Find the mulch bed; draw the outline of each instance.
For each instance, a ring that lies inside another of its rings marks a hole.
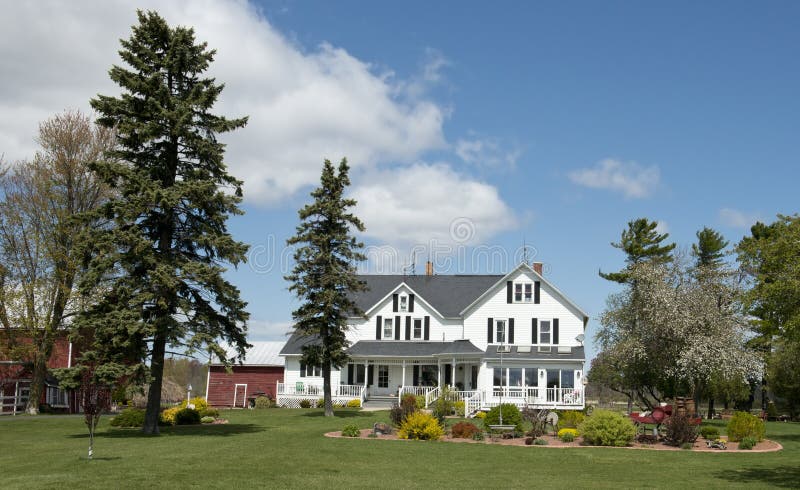
[[[545,446],[539,446],[533,445],[525,446],[525,437],[508,439],[486,437],[484,441],[477,441],[470,439],[453,438],[448,435],[439,440],[444,442],[483,444],[530,447],[535,448],[584,448],[601,447],[582,445],[579,440],[569,443],[564,442],[552,435],[546,435],[542,437],[549,443]],[[737,442],[727,442],[727,450],[711,449],[707,448],[704,439],[700,438],[693,445],[692,451],[699,452],[730,453],[758,453],[779,451],[784,448],[777,442],[766,439],[760,442],[752,450],[739,450]],[[634,443],[630,446],[618,448],[619,449],[665,450],[670,451],[681,451],[681,448],[666,445],[662,443],[650,444]],[[361,429],[361,438],[370,439],[408,441],[398,438],[396,434],[386,435],[379,435],[375,437],[368,437],[373,429]],[[352,439],[341,435],[341,431],[325,433],[325,437]]]

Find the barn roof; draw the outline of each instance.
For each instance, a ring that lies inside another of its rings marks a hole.
[[[247,349],[245,358],[240,365],[257,366],[284,366],[284,358],[278,355],[286,343],[285,341],[251,341],[252,347]],[[228,359],[236,355],[236,350],[232,347],[226,347]],[[214,365],[221,365],[222,363],[215,359]]]

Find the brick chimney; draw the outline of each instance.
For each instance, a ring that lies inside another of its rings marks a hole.
[[[541,262],[533,262],[532,266],[533,270],[539,274],[539,275],[543,275],[543,263]]]
[[[430,276],[434,275],[433,263],[430,261],[426,261],[426,265],[425,272],[426,276]]]

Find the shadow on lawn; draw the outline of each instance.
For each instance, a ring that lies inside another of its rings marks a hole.
[[[758,467],[746,468],[732,471],[728,470],[717,473],[717,478],[729,480],[732,482],[739,483],[767,484],[773,486],[787,488],[796,488],[800,479],[800,467],[788,465],[773,467]]]
[[[232,424],[188,426],[160,427],[160,435],[169,436],[209,436],[216,437],[261,432],[271,427],[260,426],[253,424]],[[102,438],[150,438],[155,436],[143,434],[140,429],[109,429],[104,432],[98,432],[95,437]],[[88,438],[88,433],[67,435],[67,437],[81,439]]]
[[[372,412],[354,411],[334,411],[334,418],[344,418],[367,417],[373,417]],[[315,411],[302,414],[305,417],[324,417],[324,411],[320,410]]]

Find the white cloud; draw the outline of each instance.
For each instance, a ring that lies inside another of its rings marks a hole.
[[[428,244],[432,240],[440,244],[469,244],[485,243],[493,234],[516,227],[517,219],[513,211],[504,203],[495,187],[472,179],[456,172],[447,164],[418,164],[372,172],[364,176],[354,188],[352,195],[358,202],[355,212],[363,220],[366,227],[366,235],[392,245]]]
[[[664,221],[663,221],[658,220],[657,223],[655,230],[657,233],[662,234],[669,233],[670,229],[669,230],[669,225]]]
[[[247,338],[251,341],[265,341],[269,340],[280,341],[288,339],[288,335],[291,331],[293,323],[288,321],[284,322],[278,322],[262,320],[255,320],[251,319],[248,323],[248,331]]]
[[[515,167],[517,161],[521,154],[521,150],[515,149],[508,151],[503,150],[497,140],[489,138],[476,137],[471,139],[461,139],[457,140],[454,146],[454,150],[457,156],[463,161],[468,164],[494,167],[501,166]]]
[[[604,189],[621,192],[628,198],[642,198],[650,196],[658,186],[660,179],[660,171],[656,165],[648,166],[643,166],[634,161],[624,162],[614,159],[608,158],[598,162],[594,167],[576,170],[568,174],[569,180],[579,185],[591,188]]]
[[[441,128],[447,113],[439,105],[402,89],[406,82],[395,80],[391,73],[376,73],[374,67],[327,43],[308,51],[291,43],[248,3],[240,0],[184,0],[162,3],[151,0],[136,2],[118,0],[87,2],[12,2],[6,5],[0,21],[0,85],[0,150],[8,161],[33,155],[36,123],[66,108],[88,109],[88,100],[98,93],[110,94],[119,93],[106,74],[113,63],[118,63],[119,38],[129,37],[137,8],[157,8],[170,24],[194,26],[197,38],[219,51],[209,73],[227,85],[214,111],[230,116],[250,115],[248,127],[222,137],[229,146],[226,159],[232,173],[245,181],[245,199],[260,202],[275,202],[318,180],[323,157],[336,160],[346,155],[354,169],[371,168],[385,162],[411,162],[422,152],[446,146]],[[446,60],[432,55],[421,76],[429,82],[436,81]]]
[[[734,228],[748,229],[760,219],[760,215],[757,213],[747,213],[731,208],[722,208],[719,212],[719,220],[725,225]]]

